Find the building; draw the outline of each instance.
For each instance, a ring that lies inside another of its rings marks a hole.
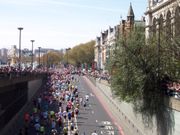
[[[8,51],[7,56],[8,60],[8,64],[12,66],[18,66],[19,62],[20,62],[19,59],[19,49],[15,46],[17,45],[11,45],[11,47]],[[30,62],[29,61],[28,57],[30,57],[31,53],[31,51],[29,49],[25,48],[26,49],[22,49],[21,52],[21,62],[22,64],[26,64]]]
[[[134,12],[131,3],[128,11],[127,18],[126,20],[121,20],[119,24],[113,27],[109,27],[108,29],[103,32],[102,31],[100,36],[96,38],[96,44],[94,50],[95,54],[95,58],[94,60],[96,64],[96,69],[99,70],[105,70],[105,67],[108,63],[113,51],[115,48],[116,41],[122,37],[126,37],[128,33],[130,33],[134,28],[136,26],[140,25],[144,27],[144,21],[142,20],[135,20]]]
[[[7,64],[8,63],[8,59],[7,54],[8,50],[6,48],[2,48],[1,50],[0,48],[0,64]]]
[[[96,38],[95,52],[95,60],[94,60],[96,64],[96,68],[99,69],[105,69],[105,65],[108,61],[110,57],[111,53],[110,55],[113,46],[114,46],[116,38],[116,32],[117,28],[116,26],[114,27],[109,27],[109,29],[103,32],[101,32],[101,36]]]
[[[18,60],[19,54],[19,52],[16,46],[17,45],[11,45],[11,47],[8,51],[8,61],[9,65],[13,66],[18,64],[19,62],[19,58]]]
[[[168,38],[169,39],[173,37],[179,37],[180,35],[180,29],[179,31],[180,23],[180,1],[178,0],[148,0],[148,7],[146,13],[145,11],[146,19],[146,37],[148,38],[152,35],[157,33],[158,32],[156,31],[165,33]]]
[[[48,53],[49,52],[62,52],[63,54],[63,50],[61,49],[62,50],[58,50],[47,48],[41,48],[39,49],[40,48],[34,50],[34,55],[37,59],[38,58],[40,54],[40,57]]]

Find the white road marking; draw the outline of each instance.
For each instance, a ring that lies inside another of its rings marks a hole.
[[[96,120],[96,124],[98,121],[99,120]]]
[[[108,135],[114,135],[114,131],[107,131]]]
[[[110,121],[103,121],[101,122],[105,125],[112,125]]]
[[[90,96],[94,97],[94,94],[92,93],[90,93]]]
[[[92,111],[92,114],[94,114],[94,111]]]
[[[114,128],[112,125],[113,124],[109,121],[102,121],[100,122],[104,125],[104,129],[105,130],[101,131],[101,134],[111,135],[115,135]]]
[[[114,129],[113,126],[105,126],[105,129],[109,130],[113,130]]]

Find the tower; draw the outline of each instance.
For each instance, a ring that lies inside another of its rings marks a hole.
[[[132,28],[133,30],[134,24],[134,18],[135,18],[134,13],[131,2],[130,5],[127,16],[126,25],[125,30],[126,28],[126,34],[130,32],[131,32]]]
[[[131,2],[130,5],[130,7],[129,8],[127,17],[127,21],[134,22],[134,13]]]

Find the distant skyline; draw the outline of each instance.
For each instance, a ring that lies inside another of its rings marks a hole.
[[[0,48],[9,48],[13,45],[19,46],[19,32],[18,27],[23,27],[22,34],[22,48],[26,48],[31,49],[31,44],[30,40],[34,39],[34,49],[38,48],[39,46],[43,48],[51,48],[59,50],[65,48],[72,47],[81,43],[84,43],[94,39],[99,36],[101,31],[107,30],[109,26],[113,27],[119,23],[121,19],[126,19],[130,3],[131,1],[135,16],[135,20],[140,20],[144,15],[147,5],[147,1],[141,0],[78,0],[0,0],[0,15],[1,19],[0,24]]]

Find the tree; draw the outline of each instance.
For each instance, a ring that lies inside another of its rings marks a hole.
[[[41,64],[43,65],[47,65],[49,68],[51,66],[60,64],[60,63],[63,59],[63,53],[54,51],[52,51],[48,52],[48,53],[43,55],[43,56],[40,57]]]
[[[115,66],[116,70],[112,77],[112,89],[119,98],[124,101],[133,103],[135,111],[141,113],[144,121],[149,127],[151,127],[152,121],[152,117],[155,117],[157,122],[157,127],[160,134],[165,135],[172,133],[174,121],[172,114],[172,110],[165,105],[169,103],[169,98],[165,96],[163,86],[162,88],[162,83],[165,79],[169,78],[169,80],[177,81],[180,76],[180,61],[179,56],[180,49],[178,40],[172,40],[171,44],[168,44],[163,36],[157,38],[153,37],[148,40],[149,41],[145,40],[144,31],[140,30],[142,28],[137,28],[125,38],[123,36],[117,43],[117,47],[111,60],[111,68]]]
[[[78,45],[74,47],[70,50],[68,51],[68,59],[69,63],[70,63],[76,66],[80,66],[82,63],[86,63],[90,65],[91,65],[93,60],[94,60],[94,49],[95,41],[89,41],[89,42],[82,44]],[[64,56],[64,60],[65,59],[67,58],[67,52]]]

